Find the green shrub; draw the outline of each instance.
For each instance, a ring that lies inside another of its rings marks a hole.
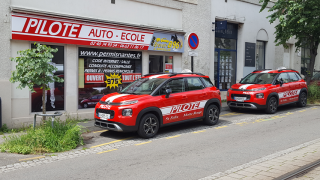
[[[4,133],[10,132],[9,131],[9,130],[6,124],[3,124],[1,128],[0,129],[0,135]]]
[[[5,142],[0,145],[0,152],[8,151],[7,152],[24,154],[37,153],[50,153],[66,151],[76,148],[79,145],[83,145],[83,140],[81,136],[81,127],[77,125],[77,122],[73,120],[69,120],[65,121],[57,120],[54,123],[54,128],[51,127],[51,123],[50,119],[45,121],[44,121],[42,125],[38,127],[34,130],[31,126],[27,129],[25,134],[17,135],[13,134],[5,137]]]
[[[315,82],[311,84],[308,87],[308,101],[311,103],[313,103],[320,100],[320,86],[317,85],[317,82]]]

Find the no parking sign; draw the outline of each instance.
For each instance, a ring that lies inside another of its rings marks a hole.
[[[192,33],[188,36],[188,44],[190,48],[194,50],[197,49],[197,48],[199,44],[199,39],[197,35],[198,34]]]

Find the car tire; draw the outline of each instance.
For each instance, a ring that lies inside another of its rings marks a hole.
[[[220,112],[219,108],[215,105],[212,104],[211,106],[210,104],[206,111],[204,122],[206,125],[210,125],[211,126],[217,124],[219,120],[219,112]]]
[[[229,105],[229,109],[232,111],[237,111],[238,109],[239,108],[231,107]]]
[[[276,113],[278,105],[277,100],[275,97],[271,97],[267,102],[267,108],[265,110],[268,114],[272,114]]]
[[[88,104],[86,103],[84,103],[83,106],[83,108],[88,108]]]
[[[299,101],[297,103],[298,107],[305,107],[307,103],[307,96],[306,92],[301,92],[299,96]]]
[[[143,116],[140,122],[138,131],[138,135],[143,138],[150,138],[154,137],[157,133],[159,129],[159,121],[157,117],[153,114],[150,113]]]

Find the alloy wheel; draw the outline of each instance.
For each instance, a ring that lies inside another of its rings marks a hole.
[[[146,135],[149,135],[154,134],[158,126],[156,119],[155,119],[151,117],[150,117],[146,119],[143,126],[144,127],[144,131]]]
[[[215,108],[211,108],[209,111],[209,117],[210,121],[214,121],[213,122],[217,120],[219,116],[218,114],[218,110]]]

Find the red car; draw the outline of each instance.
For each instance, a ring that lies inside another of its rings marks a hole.
[[[172,74],[149,74],[133,82],[120,92],[105,95],[96,106],[94,115],[95,119],[95,126],[116,131],[137,131],[140,136],[144,138],[150,138],[156,135],[160,127],[193,120],[204,119],[204,123],[208,125],[213,125],[218,123],[221,106],[221,102],[220,91],[213,85],[208,76],[197,73],[187,73],[179,74],[176,73]]]
[[[94,107],[104,95],[102,95],[98,94],[98,95],[91,96],[90,98],[82,100],[80,103],[80,104],[83,108]]]
[[[300,75],[296,70],[286,69],[282,69],[280,70],[258,70],[254,71],[241,80],[240,83],[235,84],[228,90],[227,97],[227,104],[231,110],[235,110],[239,108],[258,109],[265,109],[266,112],[272,114],[276,112],[278,106],[286,105],[288,104],[295,103],[299,106],[302,107],[306,106],[307,102],[307,87],[306,82],[302,79]]]

